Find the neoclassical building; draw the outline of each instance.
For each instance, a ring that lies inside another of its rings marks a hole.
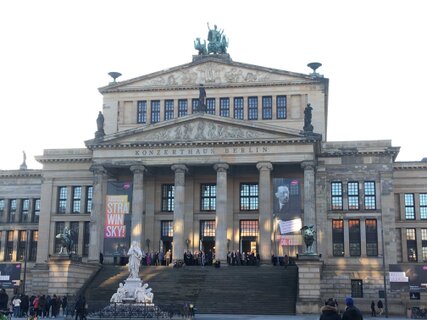
[[[312,260],[319,273],[316,279],[300,279],[300,297],[310,300],[349,295],[371,301],[386,293],[395,310],[410,300],[406,292],[392,292],[388,271],[390,266],[421,266],[427,262],[427,161],[395,162],[399,149],[388,140],[334,142],[327,139],[329,80],[316,72],[317,64],[309,64],[313,69],[308,75],[236,62],[226,53],[194,55],[192,62],[129,80],[113,82],[98,89],[104,100],[94,136],[87,139],[85,149],[47,149],[37,159],[44,167],[39,170],[27,169],[0,171],[0,260],[5,263],[23,261],[25,249],[29,248],[28,263],[32,266],[26,280],[29,290],[63,294],[78,289],[97,268],[101,255],[105,263],[117,263],[117,259],[125,256],[131,241],[137,241],[145,251],[170,251],[173,261],[182,260],[185,251],[213,251],[216,258],[225,263],[228,251],[255,252],[263,264],[270,264],[273,256],[289,256],[299,261],[305,252],[300,230],[302,226],[314,226],[316,237],[311,253],[313,259],[300,266],[302,271]],[[60,243],[56,236],[67,227],[74,232],[73,252],[80,262],[72,267],[58,255]],[[54,271],[59,268],[71,274],[66,285],[58,283]]]

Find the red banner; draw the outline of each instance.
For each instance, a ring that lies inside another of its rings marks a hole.
[[[104,238],[125,238],[126,236],[125,214],[129,214],[129,203],[127,195],[106,195],[106,210],[104,228]]]

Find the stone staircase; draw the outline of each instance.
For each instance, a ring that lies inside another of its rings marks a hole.
[[[211,267],[189,266],[180,268],[145,266],[141,268],[140,275],[141,279],[149,284],[154,294],[154,303],[163,310],[176,312],[180,312],[184,303],[191,303],[195,305],[198,313],[216,314],[220,313],[229,314],[237,313],[242,314],[295,314],[295,307],[297,292],[298,271],[296,266],[291,266],[287,268],[265,265],[261,266],[229,266],[218,268]],[[127,266],[104,265],[92,282],[87,287],[85,294],[90,311],[99,310],[108,305],[111,297],[118,287],[119,282],[124,281],[128,275]]]

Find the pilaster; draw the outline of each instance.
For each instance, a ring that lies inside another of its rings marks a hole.
[[[50,222],[51,218],[52,196],[54,192],[53,187],[53,179],[44,179],[41,186],[41,199],[44,199],[41,202],[39,221],[39,227],[37,251],[37,255],[36,262],[39,264],[47,263],[48,259],[49,251],[49,242],[51,238],[51,234],[50,230],[51,224]],[[52,236],[52,244],[54,240]]]

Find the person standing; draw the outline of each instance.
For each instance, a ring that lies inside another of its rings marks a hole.
[[[354,302],[352,298],[353,297],[347,297],[345,300],[346,306],[347,306],[342,316],[342,320],[363,320],[363,316],[360,310],[355,306],[354,307]]]
[[[381,316],[383,312],[383,304],[382,300],[378,300],[377,305],[379,316]]]
[[[84,296],[79,296],[79,297],[75,305],[75,320],[82,320],[84,317],[85,319],[85,313],[86,301]]]
[[[4,288],[2,288],[0,292],[0,310],[7,310],[8,308],[9,297],[8,296]]]
[[[13,314],[15,318],[19,317],[21,316],[20,312],[21,312],[20,306],[21,304],[21,300],[19,296],[17,295],[13,298],[12,302],[13,310]]]
[[[67,296],[64,296],[62,299],[62,305],[63,315],[65,318],[68,314],[67,306],[68,306]]]
[[[375,301],[372,300],[371,303],[371,315],[372,317],[376,317],[376,313],[375,306],[376,306]]]
[[[319,319],[320,320],[341,320],[341,318],[339,314],[338,313],[334,299],[331,298],[326,301],[324,306],[321,309],[321,315]]]

